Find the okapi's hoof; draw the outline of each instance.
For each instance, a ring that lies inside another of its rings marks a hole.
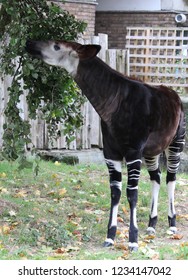
[[[138,251],[138,247],[129,247],[129,251],[132,252],[137,252]]]
[[[154,228],[152,227],[148,227],[147,230],[147,234],[151,236],[155,236],[156,233]]]
[[[168,236],[169,235],[177,234],[177,228],[175,227],[170,227],[167,232]]]
[[[128,247],[130,252],[137,252],[138,250],[138,244],[137,243],[133,243],[129,242],[129,246]]]
[[[112,247],[114,245],[114,241],[111,239],[106,239],[104,243],[103,242],[103,247]]]

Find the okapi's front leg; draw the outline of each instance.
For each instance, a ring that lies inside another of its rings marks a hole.
[[[152,185],[152,191],[151,208],[148,225],[147,232],[150,235],[155,235],[155,228],[157,223],[158,207],[158,197],[160,188],[160,184],[161,174],[159,167],[159,154],[158,156],[150,157],[145,158],[145,160],[150,177],[150,178]]]
[[[130,209],[130,218],[129,237],[129,249],[132,251],[137,251],[138,247],[138,233],[136,208],[138,195],[138,183],[140,175],[141,161],[142,163],[141,159],[134,159],[136,160],[129,161],[127,160],[128,179],[127,190],[127,198],[129,203]]]
[[[117,223],[118,207],[121,195],[122,183],[121,165],[122,165],[121,161],[116,161],[108,159],[106,159],[106,163],[109,171],[110,180],[111,196],[111,203],[110,216],[109,220],[108,227],[107,237],[103,245],[104,247],[108,247],[113,246],[117,228]]]

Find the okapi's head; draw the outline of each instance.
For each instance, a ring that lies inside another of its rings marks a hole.
[[[79,63],[79,61],[84,60],[90,59],[94,57],[95,57],[100,50],[101,49],[100,45],[83,45],[75,42],[59,41],[38,41],[28,40],[26,43],[26,51],[32,55],[33,56],[43,60],[44,62],[48,64],[65,68],[68,72],[74,76],[76,73],[77,68]]]

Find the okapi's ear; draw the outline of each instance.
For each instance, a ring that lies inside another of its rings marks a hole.
[[[80,60],[83,60],[95,57],[101,49],[101,46],[100,45],[96,45],[92,44],[93,45],[81,45],[76,51],[78,55]]]

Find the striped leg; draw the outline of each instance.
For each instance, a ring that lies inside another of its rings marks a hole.
[[[180,152],[178,151],[179,149],[176,144],[177,143],[173,143],[165,151],[167,159],[167,175],[166,179],[168,194],[168,218],[170,230],[171,231],[174,233],[177,231],[176,224],[176,214],[174,204],[174,196],[176,180],[176,173],[177,173],[180,161]]]
[[[139,159],[135,159],[137,160],[128,161],[127,159],[128,180],[127,189],[127,198],[129,203],[130,209],[130,218],[129,237],[129,249],[132,251],[136,251],[138,248],[138,235],[137,218],[136,209],[138,194],[138,183],[140,175],[141,162],[143,162]]]
[[[185,120],[183,117],[178,128],[176,136],[165,152],[166,153],[167,161],[167,176],[166,180],[168,192],[168,218],[170,230],[173,234],[177,231],[176,224],[176,214],[174,204],[174,196],[176,180],[176,174],[178,170],[180,162],[180,153],[182,152],[185,142]]]
[[[158,211],[157,213],[158,205],[158,198],[160,187],[160,181],[161,173],[159,167],[159,156],[154,156],[156,157],[145,158],[145,160],[150,177],[151,182],[152,186],[152,190],[151,209],[149,219],[149,225],[148,223],[147,233],[152,235],[155,234],[155,228],[157,223],[157,219]]]
[[[109,172],[110,179],[111,197],[111,205],[110,216],[109,220],[108,227],[107,237],[103,245],[105,247],[113,246],[117,228],[117,218],[119,201],[121,196],[122,185],[122,181],[121,166],[122,165],[121,161],[116,161],[108,159],[105,159]]]

